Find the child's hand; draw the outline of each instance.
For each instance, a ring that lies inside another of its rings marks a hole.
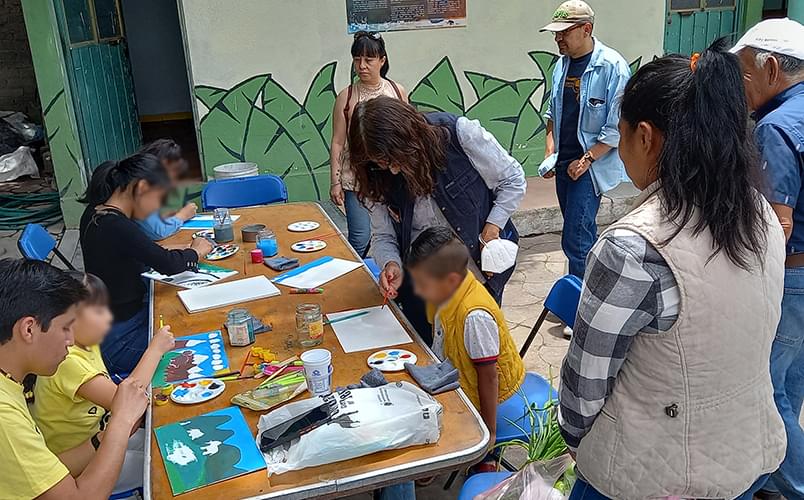
[[[197,205],[191,202],[186,205],[174,215],[185,222],[195,216],[197,212]]]
[[[190,246],[191,249],[195,250],[198,255],[199,259],[203,258],[212,251],[213,245],[206,239],[202,237],[196,237],[192,242]]]
[[[173,335],[170,330],[170,326],[168,325],[163,327],[154,334],[150,345],[161,354],[164,354],[174,348],[175,344],[175,340]]]
[[[135,379],[129,377],[121,382],[117,387],[111,406],[112,418],[122,420],[131,427],[135,426],[139,421],[140,417],[144,414],[149,402],[149,396],[146,390],[146,385]]]

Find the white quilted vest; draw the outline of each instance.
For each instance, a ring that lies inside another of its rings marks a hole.
[[[783,424],[775,406],[769,368],[770,350],[780,316],[784,274],[785,242],[783,233],[769,205],[762,199],[768,221],[766,253],[754,272],[747,272],[733,264],[722,252],[712,258],[712,238],[707,229],[695,236],[686,227],[664,247],[660,245],[675,228],[661,215],[659,198],[655,193],[610,229],[625,228],[640,234],[656,248],[669,265],[678,284],[681,298],[679,316],[672,330],[659,334],[637,334],[611,393],[590,432],[583,439],[577,453],[577,467],[593,487],[612,499],[639,499],[675,496],[690,498],[733,498],[746,491],[759,476],[776,470],[783,459],[786,442]]]

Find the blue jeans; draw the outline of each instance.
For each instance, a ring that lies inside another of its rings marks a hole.
[[[569,500],[610,500],[595,489],[590,484],[579,478],[578,478],[569,496]],[[767,474],[762,476],[745,492],[734,500],[752,500],[754,493],[756,493],[767,480],[769,476]]]
[[[572,180],[567,173],[568,162],[562,162],[555,169],[556,192],[564,222],[562,232],[562,249],[569,260],[569,273],[583,279],[584,275],[587,255],[597,239],[597,229],[596,218],[600,204],[600,196],[596,194],[590,171],[585,172],[578,180]]]
[[[366,208],[359,200],[356,192],[348,190],[344,190],[344,203],[347,221],[348,241],[361,258],[365,258],[371,238],[371,224],[369,211]]]
[[[766,489],[773,491],[777,490],[790,500],[804,498],[804,433],[799,420],[804,399],[804,268],[787,268],[785,274],[781,316],[771,353],[770,367],[774,388],[774,396],[777,408],[784,422],[787,438],[787,449],[785,458],[778,471],[772,475]]]
[[[146,305],[132,317],[123,321],[115,322],[101,345],[102,357],[109,373],[125,375],[131,373],[141,358],[148,345],[149,337],[148,333],[149,325],[149,309]]]
[[[374,497],[378,500],[415,500],[415,483],[412,481],[398,484],[385,487],[375,493]]]

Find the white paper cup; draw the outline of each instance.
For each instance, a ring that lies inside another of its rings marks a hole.
[[[310,393],[315,396],[321,396],[331,394],[331,378],[333,370],[331,362],[331,353],[325,349],[312,349],[301,354],[300,358],[303,363],[305,377],[307,382],[307,386]]]

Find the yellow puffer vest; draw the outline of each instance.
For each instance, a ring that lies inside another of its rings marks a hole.
[[[497,363],[498,379],[499,383],[498,402],[502,402],[514,394],[523,382],[525,375],[524,366],[506,324],[502,311],[483,285],[478,281],[471,272],[467,272],[466,277],[451,299],[440,311],[440,319],[444,334],[443,344],[444,354],[460,372],[460,385],[476,408],[480,408],[479,394],[476,369],[465,348],[464,335],[464,327],[466,318],[469,313],[479,309],[487,312],[496,320],[500,337],[500,351]],[[434,323],[435,307],[428,304],[428,317],[431,323]]]

